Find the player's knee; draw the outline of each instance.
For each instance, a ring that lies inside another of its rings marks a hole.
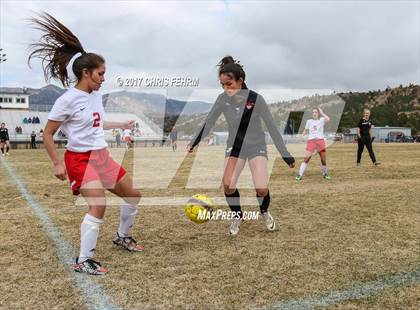
[[[126,192],[121,198],[123,198],[125,202],[129,203],[130,205],[135,206],[139,204],[140,203],[141,195],[140,191],[138,189],[134,189],[134,188]]]
[[[256,189],[256,193],[258,197],[263,197],[267,196],[268,192],[268,188],[263,188],[259,189]]]
[[[224,190],[225,193],[227,194],[231,194],[235,192],[236,188],[236,187],[231,184],[231,182],[223,182]]]
[[[89,211],[88,213],[93,216],[97,218],[98,219],[103,219],[104,217],[106,208],[105,205],[92,205],[90,206],[89,207]]]
[[[139,203],[141,199],[141,195],[140,191],[136,189],[132,189],[129,196],[129,202],[130,204],[135,205],[139,204]]]

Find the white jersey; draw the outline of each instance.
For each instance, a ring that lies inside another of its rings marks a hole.
[[[62,132],[64,133],[68,140],[66,147],[69,150],[75,152],[85,152],[105,148],[107,144],[104,137],[103,124],[105,115],[102,100],[102,95],[95,91],[88,93],[71,86],[62,96],[56,100],[53,107],[48,116],[49,121],[50,120],[63,122],[60,127]]]
[[[325,119],[326,118],[322,117],[316,120],[312,119],[307,120],[306,124],[305,129],[308,130],[309,135],[308,136],[308,140],[317,139],[324,139],[324,131]]]
[[[123,133],[123,138],[130,137],[131,137],[131,130],[129,129],[125,129]]]

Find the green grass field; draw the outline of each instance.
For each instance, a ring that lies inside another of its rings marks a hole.
[[[382,279],[403,272],[409,273],[420,270],[420,219],[419,208],[420,144],[375,144],[374,148],[382,165],[374,168],[365,151],[362,167],[355,167],[355,145],[338,144],[328,148],[328,160],[332,181],[323,180],[320,175],[318,158],[313,159],[302,182],[297,184],[294,179],[298,169],[288,169],[281,160],[275,163],[270,182],[272,201],[270,208],[279,225],[278,231],[268,233],[262,220],[243,223],[238,237],[228,236],[229,221],[214,221],[199,225],[188,221],[181,206],[141,206],[133,235],[147,247],[144,253],[128,253],[113,246],[111,240],[119,220],[119,208],[112,207],[107,211],[97,247],[96,258],[111,271],[107,276],[93,279],[102,285],[118,306],[125,309],[244,309],[269,308],[278,303],[347,289],[353,285]],[[85,309],[86,305],[70,276],[68,268],[59,261],[56,248],[39,223],[26,200],[1,163],[0,245],[1,289],[0,309]],[[0,159],[8,162],[25,185],[30,193],[74,247],[78,249],[80,221],[87,210],[84,206],[76,205],[67,183],[54,178],[45,150],[12,150],[10,157]],[[400,285],[358,298],[353,298],[328,305],[321,309],[420,309],[420,281],[409,285]],[[177,171],[169,189],[144,188],[142,197],[187,197],[195,193],[196,189],[186,186],[192,159]],[[175,155],[167,148],[149,148],[141,150],[142,158],[137,160],[164,163],[169,156],[185,156],[181,150]],[[221,147],[209,147],[200,156],[205,163],[224,155]],[[220,186],[200,191],[212,197],[223,196]],[[254,197],[253,189],[245,188],[240,195]],[[244,210],[258,210],[256,206],[246,206]],[[122,150],[118,150],[115,156],[123,156]],[[125,164],[131,161],[127,156]]]

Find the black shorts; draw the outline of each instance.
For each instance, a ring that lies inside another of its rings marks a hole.
[[[258,145],[254,146],[243,146],[240,151],[234,150],[232,150],[232,147],[227,147],[225,151],[225,158],[228,157],[234,157],[243,159],[247,159],[249,160],[257,156],[263,156],[268,159],[267,153],[267,149],[266,145]]]
[[[0,143],[4,143],[9,141],[9,139],[0,139]]]

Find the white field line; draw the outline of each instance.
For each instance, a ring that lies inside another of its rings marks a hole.
[[[54,224],[45,210],[43,210],[26,188],[24,184],[10,165],[5,159],[1,158],[0,160],[11,178],[15,183],[22,196],[26,199],[34,214],[48,236],[53,242],[57,250],[58,257],[60,261],[66,268],[80,292],[82,293],[87,307],[88,309],[103,310],[119,310],[120,308],[113,302],[111,297],[106,292],[101,285],[94,281],[94,277],[88,275],[75,273],[71,267],[77,254],[75,250],[72,246],[69,241],[65,239],[59,228]]]
[[[288,300],[279,302],[264,309],[277,310],[300,310],[313,309],[316,307],[324,307],[351,300],[355,300],[367,298],[384,290],[412,284],[416,284],[420,283],[420,270],[416,270],[414,271],[387,276],[377,280],[369,282],[355,284],[346,289],[337,291],[333,291],[310,297]]]

